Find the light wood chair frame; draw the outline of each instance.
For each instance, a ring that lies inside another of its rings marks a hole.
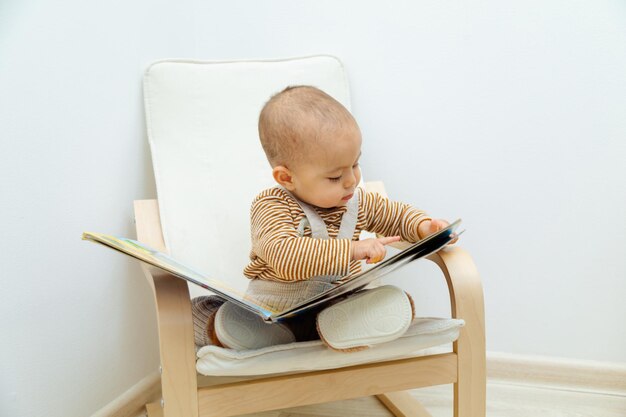
[[[484,307],[481,281],[473,261],[466,251],[457,246],[450,246],[428,257],[440,267],[448,285],[451,307],[451,317],[466,321],[450,353],[373,363],[326,370],[248,378],[207,377],[196,374],[196,354],[189,291],[187,282],[161,270],[142,264],[143,271],[154,293],[159,336],[162,398],[160,404],[149,404],[150,417],[157,415],[168,417],[224,417],[374,395],[396,416],[429,416],[428,412],[405,390],[450,383],[454,384],[453,395],[454,417],[484,417],[486,406],[486,377]],[[134,204],[137,235],[138,240],[165,252],[157,200],[136,200]],[[367,188],[385,194],[382,182],[367,183]]]

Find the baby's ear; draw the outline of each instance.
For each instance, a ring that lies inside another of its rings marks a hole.
[[[294,188],[294,186],[291,172],[284,166],[280,165],[274,167],[272,173],[274,180],[279,184],[291,192]]]

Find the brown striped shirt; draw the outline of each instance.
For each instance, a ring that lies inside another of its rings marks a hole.
[[[290,281],[305,280],[318,275],[351,276],[361,271],[361,262],[351,260],[351,239],[336,239],[343,215],[348,208],[344,206],[326,209],[315,207],[316,211],[325,222],[330,239],[312,239],[310,227],[305,227],[304,236],[299,236],[297,228],[305,214],[293,197],[277,186],[261,192],[253,201],[251,209],[251,226],[252,248],[250,256],[251,261],[244,270],[244,274],[247,278],[280,281]],[[357,224],[352,240],[358,240],[360,232],[364,230],[387,236],[399,235],[405,241],[414,242],[419,240],[417,230],[420,222],[430,218],[424,212],[406,204],[389,200],[376,193],[366,192],[360,188],[356,188],[360,198]]]

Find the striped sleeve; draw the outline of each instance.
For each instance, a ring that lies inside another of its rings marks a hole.
[[[274,271],[277,278],[288,281],[305,280],[317,275],[346,275],[350,273],[351,250],[351,241],[347,239],[319,239],[298,236],[297,229],[288,206],[283,198],[275,195],[267,194],[256,199],[253,203],[251,210],[251,231],[253,245],[252,249],[255,254],[266,262]]]
[[[390,200],[377,193],[369,192],[364,192],[363,196],[362,209],[364,210],[366,219],[366,230],[385,236],[401,236],[402,240],[410,242],[415,242],[420,240],[418,233],[418,226],[423,220],[432,220],[425,212],[407,204]]]

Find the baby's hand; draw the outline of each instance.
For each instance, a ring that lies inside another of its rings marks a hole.
[[[418,236],[422,239],[443,229],[450,225],[446,220],[440,219],[434,219],[432,220],[427,220],[423,221],[419,224],[418,231]],[[455,236],[453,240],[447,244],[455,244],[459,238]]]
[[[370,264],[379,262],[383,260],[386,254],[386,250],[385,245],[400,241],[400,236],[392,236],[394,237],[373,238],[352,242],[352,260],[360,260],[367,259],[366,263]]]

